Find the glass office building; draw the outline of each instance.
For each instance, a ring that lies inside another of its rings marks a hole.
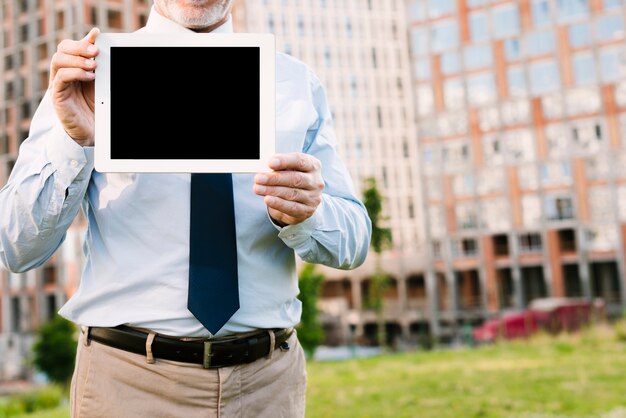
[[[392,228],[394,239],[393,249],[383,256],[383,265],[394,277],[387,293],[386,316],[397,331],[408,333],[416,320],[425,321],[422,276],[410,278],[406,271],[423,272],[423,219],[415,134],[410,57],[405,3],[401,0],[363,1],[236,0],[234,11],[235,30],[276,33],[277,49],[309,63],[326,86],[338,139],[338,148],[354,178],[357,194],[362,190],[364,179],[374,176],[385,199],[385,226]],[[132,31],[145,24],[152,2],[148,0],[21,0],[1,2],[0,69],[0,184],[4,184],[16,159],[20,144],[27,137],[31,116],[48,87],[49,61],[61,39],[81,39],[93,25],[107,32]],[[82,239],[85,228],[84,219],[79,214],[60,249],[43,267],[24,273],[14,274],[0,269],[0,381],[30,377],[32,370],[21,360],[29,355],[34,329],[51,317],[75,290],[82,270]],[[374,262],[371,256],[362,268],[349,272],[328,269],[321,302],[329,343],[341,343],[352,337],[356,340],[368,334],[374,340],[376,319],[373,311],[367,309],[367,292]]]
[[[0,185],[4,185],[16,159],[20,144],[28,135],[32,115],[48,87],[50,60],[61,39],[80,39],[95,25],[103,31],[132,31],[145,22],[152,2],[147,0],[3,0],[0,3],[0,98]],[[84,218],[79,215],[70,229],[61,248],[41,267],[24,273],[14,274],[0,268],[0,382],[32,378],[33,369],[24,360],[30,357],[34,329],[51,318],[76,288],[82,268],[82,239],[85,227]]]
[[[496,311],[524,308],[534,298],[552,296],[603,298],[611,313],[619,313],[626,302],[624,271],[624,239],[626,235],[626,91],[625,6],[622,0],[466,0],[413,0],[408,2],[413,76],[419,146],[428,257],[427,280],[433,292],[430,327],[440,336],[450,335],[461,323],[474,323]]]

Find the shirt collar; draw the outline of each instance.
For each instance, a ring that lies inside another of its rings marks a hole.
[[[195,33],[195,32],[163,16],[156,11],[154,5],[151,8],[149,16],[146,24],[144,30],[150,32],[173,33],[180,33],[184,32],[189,33]],[[232,15],[229,15],[227,20],[223,24],[212,31],[211,33],[233,33]]]

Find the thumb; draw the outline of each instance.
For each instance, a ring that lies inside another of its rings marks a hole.
[[[93,44],[94,43],[97,36],[100,32],[99,28],[95,27],[91,29],[83,39],[88,41],[88,42]]]

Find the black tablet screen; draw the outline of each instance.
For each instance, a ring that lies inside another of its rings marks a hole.
[[[111,159],[259,159],[260,152],[260,52],[258,47],[203,47],[111,47],[110,81],[111,95]]]

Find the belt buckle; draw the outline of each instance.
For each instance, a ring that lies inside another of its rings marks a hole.
[[[212,346],[212,342],[208,341],[204,342],[203,363],[203,368],[207,369],[210,368],[212,355],[213,356],[214,355],[211,350]]]

